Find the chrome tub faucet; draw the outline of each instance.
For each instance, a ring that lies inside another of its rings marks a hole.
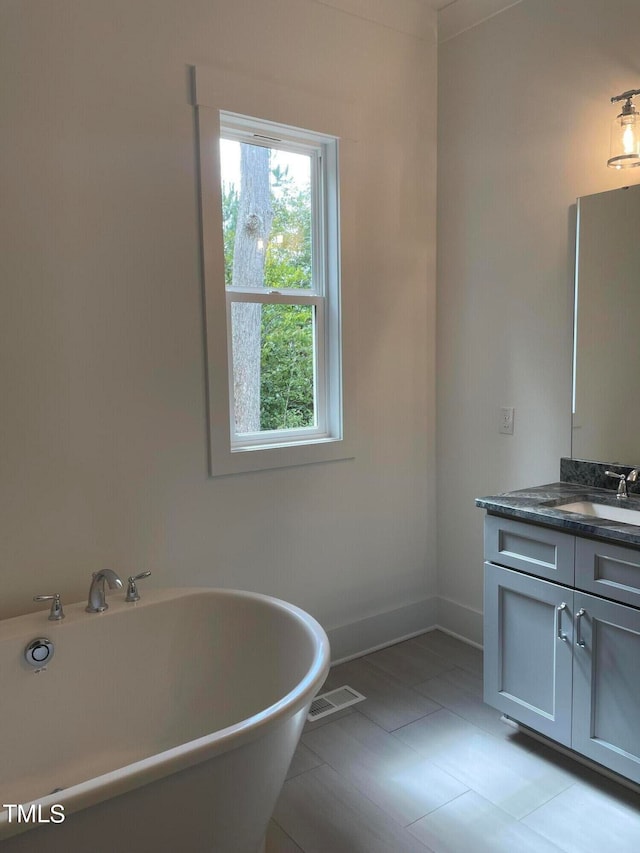
[[[109,606],[106,602],[105,587],[105,580],[108,584],[110,589],[123,588],[123,584],[121,580],[115,572],[109,569],[105,569],[93,574],[88,599],[87,612],[96,613],[105,611]]]

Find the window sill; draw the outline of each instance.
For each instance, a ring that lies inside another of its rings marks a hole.
[[[342,439],[328,437],[309,441],[267,446],[261,445],[240,447],[224,452],[216,453],[211,457],[211,477],[226,476],[254,471],[346,460],[354,457],[353,443]]]

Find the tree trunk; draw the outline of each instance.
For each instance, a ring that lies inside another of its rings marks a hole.
[[[233,257],[232,286],[247,288],[262,288],[264,284],[264,270],[267,245],[273,217],[269,178],[269,149],[241,142],[241,186]],[[236,432],[241,433],[260,431],[261,304],[253,303],[232,303],[232,331],[235,414]]]

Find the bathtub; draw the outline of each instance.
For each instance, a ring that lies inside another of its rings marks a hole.
[[[109,594],[109,610],[100,614],[85,613],[85,602],[65,606],[65,620],[49,622],[46,610],[0,622],[0,853],[257,853],[262,850],[267,825],[298,741],[311,701],[328,672],[329,648],[325,633],[314,619],[293,605],[255,593],[210,589],[149,590],[138,603],[125,603],[122,591]],[[49,638],[55,653],[40,673],[24,659],[24,649],[33,638]]]

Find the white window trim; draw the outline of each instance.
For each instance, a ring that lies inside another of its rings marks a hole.
[[[310,436],[309,430],[285,430],[278,444],[265,446],[265,437],[274,433],[259,433],[252,437],[242,436],[242,446],[232,443],[231,416],[229,400],[230,358],[227,336],[229,303],[234,299],[261,299],[261,291],[244,292],[238,288],[225,288],[219,153],[220,115],[233,113],[238,125],[242,126],[242,116],[270,114],[278,126],[287,125],[291,130],[290,140],[294,145],[296,128],[309,127],[319,136],[340,137],[342,150],[354,141],[349,105],[337,103],[327,111],[327,101],[299,91],[274,87],[262,81],[209,69],[193,69],[199,157],[199,181],[202,267],[205,309],[205,333],[210,475],[215,476],[345,459],[354,457],[355,405],[351,364],[340,344],[340,317],[344,325],[346,307],[350,301],[340,294],[340,267],[328,264],[326,280],[331,292],[324,321],[330,325],[334,344],[327,349],[339,357],[331,357],[328,351],[317,355],[324,358],[328,386],[333,396],[332,405],[325,407],[333,416],[320,435]],[[334,250],[341,257],[343,274],[346,266],[340,252],[340,227],[337,211],[325,206],[329,219],[323,225],[332,236]],[[320,295],[311,291],[283,291],[268,294],[268,301],[300,303],[302,295],[312,303]],[[326,146],[325,157],[337,156],[337,146]],[[345,184],[342,173],[339,187],[330,188],[337,193]],[[336,169],[328,168],[327,174],[337,174]],[[268,127],[270,121],[260,118],[261,123]]]

